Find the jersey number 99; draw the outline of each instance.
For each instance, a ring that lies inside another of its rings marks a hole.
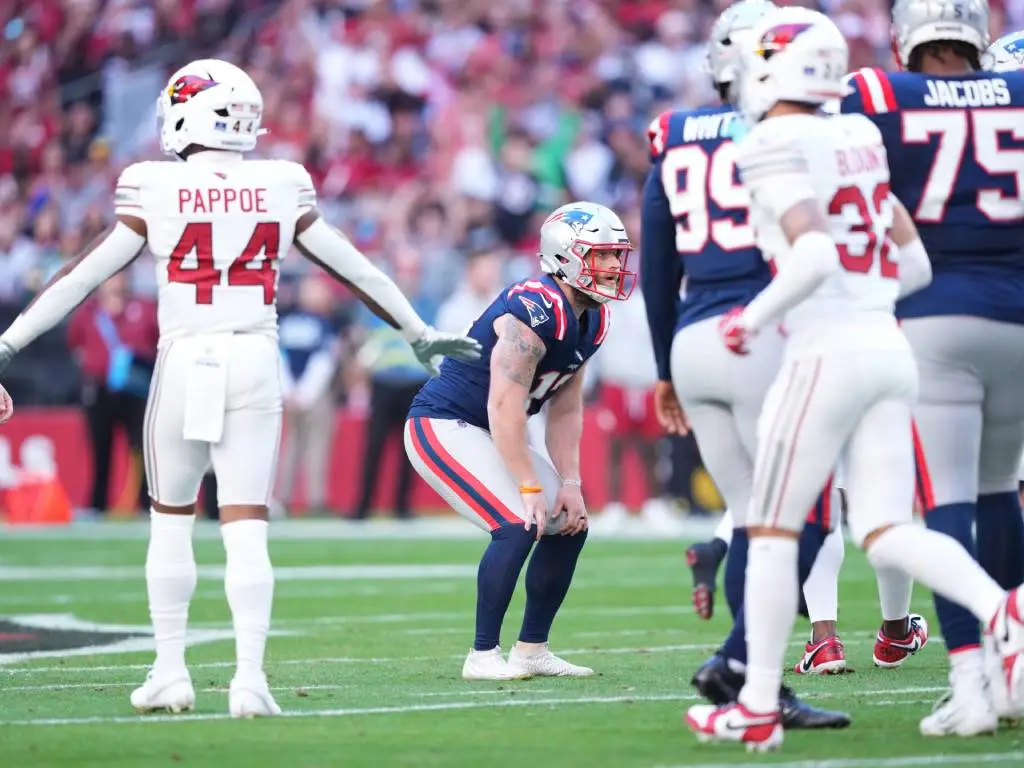
[[[711,155],[702,147],[695,144],[676,146],[666,151],[661,168],[661,178],[671,212],[676,221],[676,245],[678,252],[686,254],[700,253],[706,247],[709,239],[723,250],[732,251],[754,247],[754,232],[747,220],[749,213],[749,195],[739,182],[736,171],[737,147],[731,142],[724,142]],[[743,212],[744,223],[738,223],[723,213],[727,211]],[[719,209],[720,216],[712,216],[712,205]]]
[[[195,286],[195,304],[208,305],[213,303],[213,288],[221,283],[222,270],[216,268],[213,256],[213,224],[209,222],[193,222],[186,226],[170,257],[167,272],[169,282],[191,284]],[[263,222],[257,224],[243,252],[231,264],[227,271],[227,285],[232,286],[251,286],[262,287],[264,305],[270,305],[275,301],[277,273],[275,263],[278,258],[280,243],[280,224],[276,222]],[[185,258],[195,252],[196,266],[184,266]],[[255,268],[249,266],[258,259],[260,264]]]

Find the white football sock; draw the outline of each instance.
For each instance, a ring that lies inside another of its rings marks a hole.
[[[845,553],[845,546],[842,528],[840,526],[826,537],[808,577],[803,586],[803,595],[807,606],[809,618],[812,623],[823,621],[836,621],[838,613],[838,579]]]
[[[878,567],[876,571],[880,607],[883,621],[896,621],[906,618],[909,614],[913,585],[913,579],[904,571],[897,568]]]
[[[197,584],[197,574],[192,545],[192,535],[195,517],[191,514],[164,514],[151,509],[151,528],[145,570],[150,615],[153,625],[156,654],[155,668],[178,671],[185,668],[185,653],[186,633],[189,605]]]
[[[875,568],[894,568],[903,570],[915,580],[968,609],[985,625],[989,622],[1006,596],[1006,592],[984,572],[961,545],[949,536],[912,523],[892,527],[877,537],[868,550],[868,559]]]
[[[745,601],[748,659],[745,684],[739,696],[740,702],[753,712],[764,713],[776,711],[779,705],[779,688],[781,684],[788,640],[798,611],[797,539],[761,536],[750,541],[746,575],[746,596]]]
[[[236,639],[237,677],[249,677],[262,674],[265,648],[268,634],[273,600],[274,578],[267,545],[268,525],[267,521],[246,519],[221,525],[221,532],[226,553],[225,590],[232,617]]]
[[[725,542],[727,546],[731,545],[732,538],[733,534],[734,520],[733,516],[730,510],[726,509],[722,515],[721,519],[714,532],[713,538],[720,539]]]

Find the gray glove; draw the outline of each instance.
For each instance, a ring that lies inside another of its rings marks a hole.
[[[0,340],[0,374],[7,368],[17,351],[7,342]]]
[[[416,356],[423,366],[434,376],[438,375],[441,358],[447,356],[458,360],[469,361],[479,359],[481,355],[481,345],[477,341],[466,336],[441,332],[429,325],[421,337],[411,344]]]

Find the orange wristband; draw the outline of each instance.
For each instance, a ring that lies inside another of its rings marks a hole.
[[[539,486],[521,484],[519,487],[519,492],[522,494],[532,494],[543,493],[543,488]]]

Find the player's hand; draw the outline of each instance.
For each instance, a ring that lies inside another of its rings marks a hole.
[[[529,531],[530,527],[535,524],[537,528],[536,533],[536,539],[539,540],[544,534],[547,520],[548,508],[544,492],[531,492],[529,493],[521,493],[525,512],[524,519],[524,529]]]
[[[735,307],[723,316],[719,324],[719,332],[727,348],[735,354],[744,355],[750,353],[747,344],[750,333],[743,324],[742,317],[743,307]]]
[[[554,516],[557,517],[564,513],[568,516],[566,521],[559,535],[574,535],[588,529],[589,525],[587,513],[580,486],[575,484],[564,484],[558,492],[555,502]]]
[[[481,347],[479,342],[466,336],[440,332],[429,325],[423,335],[411,345],[418,359],[431,374],[435,376],[439,373],[440,358],[447,356],[459,360],[469,361],[479,359],[481,355]]]
[[[690,432],[690,425],[672,384],[668,381],[658,381],[655,386],[654,406],[656,416],[663,429],[670,434],[685,436]]]
[[[4,387],[0,384],[0,424],[1,424],[7,421],[13,416],[14,410],[14,405],[11,397]]]

